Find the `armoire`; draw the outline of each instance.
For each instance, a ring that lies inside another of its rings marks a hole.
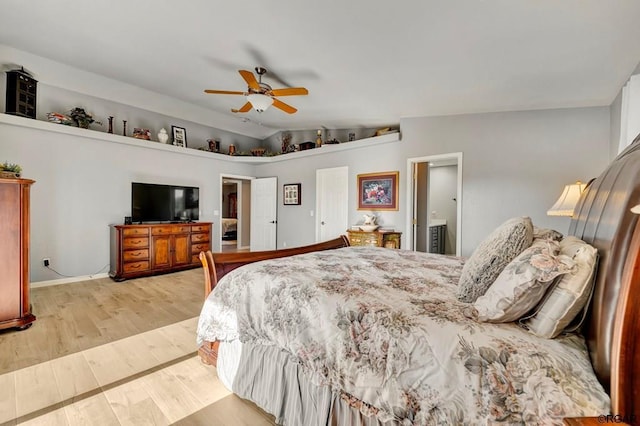
[[[30,188],[34,181],[27,179],[0,178],[0,329],[11,328],[28,328],[36,318],[31,312],[30,295],[29,262],[30,227]]]

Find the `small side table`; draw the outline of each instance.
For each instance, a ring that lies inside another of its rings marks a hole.
[[[401,232],[391,231],[369,231],[371,232],[356,230],[347,230],[350,245],[355,246],[364,246],[381,247],[395,249],[401,249]]]

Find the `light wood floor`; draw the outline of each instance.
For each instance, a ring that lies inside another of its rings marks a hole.
[[[185,425],[274,425],[273,419],[254,405],[231,394],[219,381],[214,367],[202,364],[196,354],[195,334],[197,319],[203,300],[203,281],[201,269],[116,283],[109,279],[104,279],[32,289],[33,312],[38,318],[31,328],[23,331],[0,331],[0,425],[31,424],[56,425],[137,425],[141,424],[164,425],[178,422]]]

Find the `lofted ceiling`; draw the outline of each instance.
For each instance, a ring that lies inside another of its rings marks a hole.
[[[193,104],[219,114],[222,127],[253,136],[266,136],[280,129],[377,127],[400,122],[399,118],[498,111],[609,105],[640,60],[640,0],[410,0],[402,1],[362,0],[269,0],[236,2],[203,0],[174,1],[164,0],[4,0],[0,6],[0,43]],[[270,73],[263,79],[274,87],[305,86],[310,95],[281,98],[300,110],[290,116],[272,107],[263,113],[233,114],[230,110],[244,105],[242,96],[204,95],[203,89],[246,90],[246,84],[236,70],[259,66],[266,67]]]

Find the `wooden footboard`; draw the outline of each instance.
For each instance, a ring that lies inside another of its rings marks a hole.
[[[349,242],[345,235],[335,239],[320,243],[299,247],[287,249],[269,251],[226,253],[212,253],[211,251],[201,252],[199,257],[204,270],[205,286],[205,299],[215,287],[220,279],[229,272],[243,265],[259,261],[272,259],[319,251],[341,248],[349,246]],[[198,353],[203,363],[215,366],[217,361],[217,353],[219,345],[218,341],[206,342],[199,348]]]

